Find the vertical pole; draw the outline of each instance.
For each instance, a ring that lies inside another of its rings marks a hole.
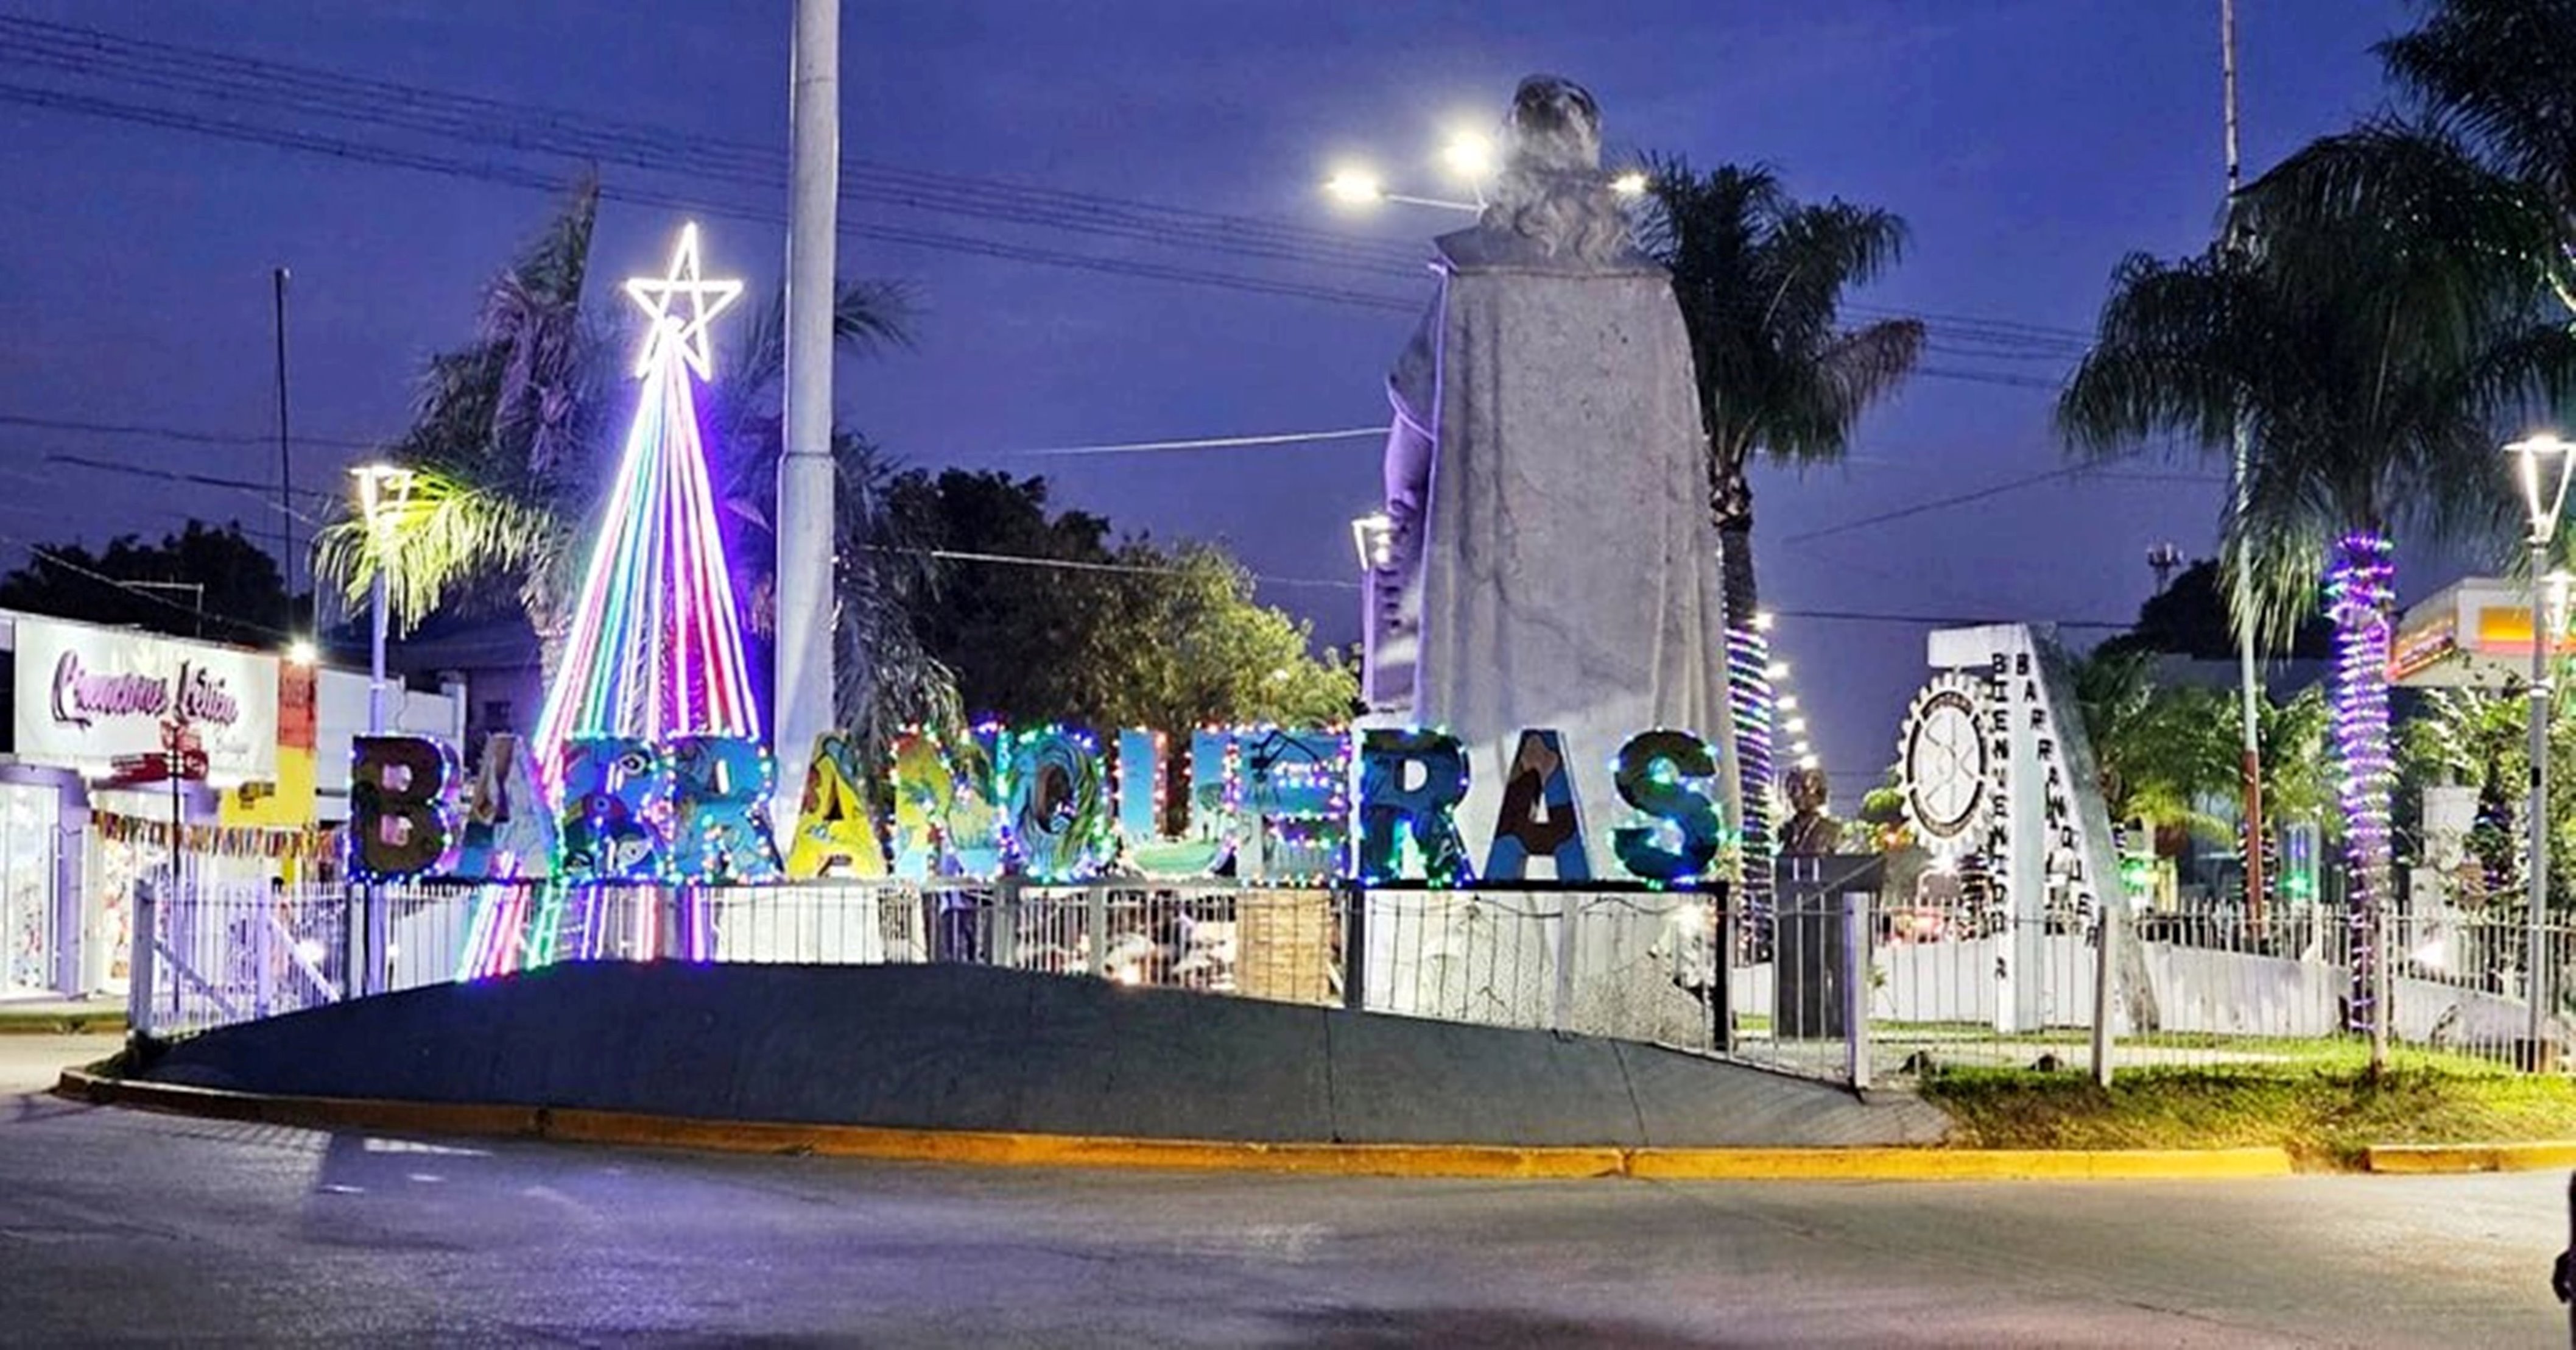
[[[293,593],[295,584],[297,555],[292,500],[291,444],[289,430],[286,324],[286,296],[289,271],[282,266],[273,270],[275,329],[275,373],[280,471],[279,504],[282,541],[280,560],[289,615],[288,624],[292,627]]]
[[[2115,945],[2119,940],[2119,911],[2106,903],[2099,906],[2093,990],[2091,1048],[2093,1076],[2098,1085],[2109,1088],[2113,1077],[2113,1042],[2111,1024],[2114,1013]]]
[[[159,885],[149,873],[137,877],[133,884],[129,968],[129,1026],[135,1036],[149,1038],[154,1028],[154,995]]]
[[[1871,960],[1869,893],[1856,891],[1843,894],[1842,973],[1847,1076],[1855,1091],[1870,1088],[1872,1071],[1868,1022],[1869,980]]]
[[[2250,568],[2238,566],[2233,600],[2240,660],[2242,734],[2241,779],[2246,916],[2250,926],[2260,933],[2265,897],[2263,850],[2265,835],[2261,796],[2260,720],[2261,689],[2256,659]],[[2221,0],[2223,111],[2226,200],[2230,211],[2240,189],[2240,169],[2235,7],[2234,0]],[[2247,482],[2251,451],[2250,426],[2240,410],[2235,422],[2232,473],[2232,508],[2240,523],[2247,507]]]
[[[838,134],[839,0],[795,0],[791,81],[791,209],[787,256],[783,453],[779,469],[777,551],[778,584],[773,742],[781,771],[776,780],[787,794],[801,791],[812,746],[831,726],[834,710],[833,582],[836,541],[834,513],[835,470],[831,450]],[[774,810],[773,820],[780,831],[794,828],[794,810]]]
[[[2548,537],[2535,531],[2530,546],[2532,644],[2528,717],[2530,776],[2526,981],[2528,1062],[2524,1067],[2536,1073],[2548,1067],[2544,1047],[2549,974],[2545,946],[2545,926],[2549,853],[2548,780],[2548,726],[2551,713],[2552,686],[2549,676],[2549,651],[2555,637],[2555,615],[2547,597]]]
[[[1368,953],[1367,891],[1356,881],[1336,882],[1334,893],[1341,908],[1340,923],[1344,1009],[1355,1012],[1365,1010],[1368,973]]]
[[[368,730],[370,735],[383,735],[388,729],[390,700],[386,674],[386,658],[389,618],[388,560],[381,557],[374,571],[371,593],[371,678],[368,708]]]
[[[251,953],[254,964],[253,985],[254,992],[253,1017],[265,1019],[272,1012],[276,982],[272,967],[276,946],[272,931],[277,924],[278,892],[267,892],[256,897],[250,923]]]
[[[1575,967],[1579,937],[1578,930],[1581,909],[1578,897],[1561,891],[1558,895],[1558,919],[1554,955],[1554,974],[1549,1025],[1551,1030],[1562,1032],[1568,1029],[1574,993]]]
[[[1088,973],[1096,979],[1107,975],[1108,921],[1108,890],[1098,884],[1083,888],[1084,916]]]
[[[1019,959],[1017,950],[1022,911],[1019,881],[1006,875],[995,884],[991,940],[979,957],[980,963],[1007,969],[1019,968]]]
[[[168,884],[165,902],[174,907],[182,905],[181,852],[184,840],[183,803],[180,776],[183,765],[182,753],[175,743],[165,754],[170,786],[170,828],[166,852]],[[159,927],[157,921],[154,925],[138,929],[138,944],[144,948],[158,950]],[[174,1022],[181,985],[175,980],[172,984]],[[199,915],[191,912],[176,919],[176,925],[187,925]]]
[[[359,967],[350,974],[349,987],[353,996],[383,993],[386,982],[386,948],[389,940],[382,884],[371,883],[360,886],[358,894],[362,910],[358,948]],[[385,667],[389,620],[389,557],[381,552],[371,588],[371,674],[368,709],[369,735],[382,735],[389,729],[391,696]]]
[[[1736,1022],[1732,983],[1732,974],[1740,940],[1740,914],[1735,896],[1722,886],[1713,895],[1716,928],[1714,960],[1714,980],[1711,997],[1712,1047],[1717,1053],[1731,1055],[1737,1051]],[[1781,932],[1779,899],[1782,890],[1775,884],[1773,895],[1774,934]],[[1775,958],[1775,976],[1779,967]]]

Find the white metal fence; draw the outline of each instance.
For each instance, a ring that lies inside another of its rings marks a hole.
[[[2300,1065],[2355,1068],[2369,1059],[2372,1018],[2384,1015],[2393,1058],[2463,1070],[2563,1072],[2576,1067],[2576,926],[2555,917],[2543,927],[2540,965],[2544,1018],[2533,1036],[2526,917],[2518,912],[2443,910],[2390,917],[2379,987],[2358,985],[2369,931],[2345,908],[2316,906],[2250,919],[2238,913],[2151,914],[2114,929],[2107,949],[2095,915],[2074,913],[2024,922],[1967,908],[1879,910],[1871,898],[1788,894],[1758,928],[1732,938],[1722,1050],[1779,1069],[1864,1084],[1953,1065],[2034,1067],[2096,1074],[2154,1066]]]
[[[1711,909],[1689,895],[1648,892],[1369,891],[1198,885],[822,882],[756,887],[474,885],[437,882],[379,887],[166,886],[137,893],[138,931],[157,935],[148,955],[137,940],[134,1025],[152,1035],[178,1035],[348,997],[491,976],[567,960],[647,960],[862,965],[956,961],[1137,985],[1506,1026],[1555,1029],[1710,1049]]]
[[[1864,1084],[1945,1064],[2036,1066],[2100,1073],[2143,1066],[2360,1061],[2374,1008],[2384,1006],[2396,1051],[2470,1067],[2566,1067],[2576,1011],[2576,929],[2548,925],[2541,964],[2549,1014],[2537,1044],[2530,1038],[2526,928],[2519,914],[2446,911],[2391,919],[2385,992],[2355,989],[2354,950],[2365,934],[2344,910],[2318,907],[2251,920],[2234,914],[2146,915],[2105,946],[2090,914],[2019,923],[1965,911],[1878,911],[1852,896],[1791,899],[1747,926],[1693,894],[1636,891],[1276,889],[1233,885],[812,883],[733,888],[419,884],[374,889],[196,882],[139,891],[132,1009],[140,1030],[177,1035],[350,997],[506,973],[559,961],[660,959],[855,965],[956,961],[1137,985],[1491,1025],[1572,1031],[1713,1051],[1787,1071]]]

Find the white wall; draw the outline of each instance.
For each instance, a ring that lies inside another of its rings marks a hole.
[[[324,820],[344,819],[353,739],[367,729],[369,678],[365,673],[327,668],[317,671],[316,706],[316,786],[322,799],[320,814]],[[394,704],[393,731],[442,738],[461,750],[469,693],[461,684],[439,694],[399,689]]]

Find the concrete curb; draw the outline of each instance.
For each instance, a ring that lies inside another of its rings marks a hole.
[[[2295,1169],[2282,1149],[2042,1151],[1880,1147],[1826,1148],[1656,1148],[1244,1142],[903,1129],[874,1126],[723,1121],[543,1107],[274,1096],[111,1078],[75,1069],[63,1071],[54,1093],[77,1101],[283,1126],[510,1137],[624,1146],[868,1158],[963,1165],[1157,1169],[1383,1177],[1569,1179],[1618,1177],[1661,1180],[2014,1180],[2201,1179],[2288,1176]]]
[[[2451,1174],[2576,1168],[2576,1141],[2545,1141],[2541,1142],[2459,1145],[2415,1144],[2369,1146],[2365,1151],[2365,1170],[2376,1174]]]

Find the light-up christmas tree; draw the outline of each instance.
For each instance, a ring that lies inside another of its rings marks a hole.
[[[693,223],[683,230],[667,277],[629,279],[624,289],[648,316],[649,330],[635,373],[644,382],[565,646],[539,725],[536,749],[550,797],[560,791],[562,747],[574,738],[615,736],[657,743],[689,733],[756,738],[759,731],[733,587],[722,548],[693,384],[711,377],[708,324],[740,295],[741,282],[700,280],[697,230]]]
[[[711,378],[708,324],[740,295],[741,282],[701,280],[696,226],[685,226],[666,277],[628,279],[624,290],[647,313],[648,333],[635,373],[643,386],[592,550],[563,658],[554,674],[535,737],[536,765],[549,813],[564,807],[566,746],[583,738],[616,737],[658,748],[689,734],[757,739],[759,731],[734,590],[722,546],[698,413],[695,382]],[[673,929],[649,891],[620,900],[568,885],[560,874],[538,889],[495,887],[478,909],[462,971],[474,977],[542,965],[564,956],[598,957],[607,909],[624,904],[632,955],[695,954],[697,924],[684,919]],[[668,836],[668,807],[653,828]]]

